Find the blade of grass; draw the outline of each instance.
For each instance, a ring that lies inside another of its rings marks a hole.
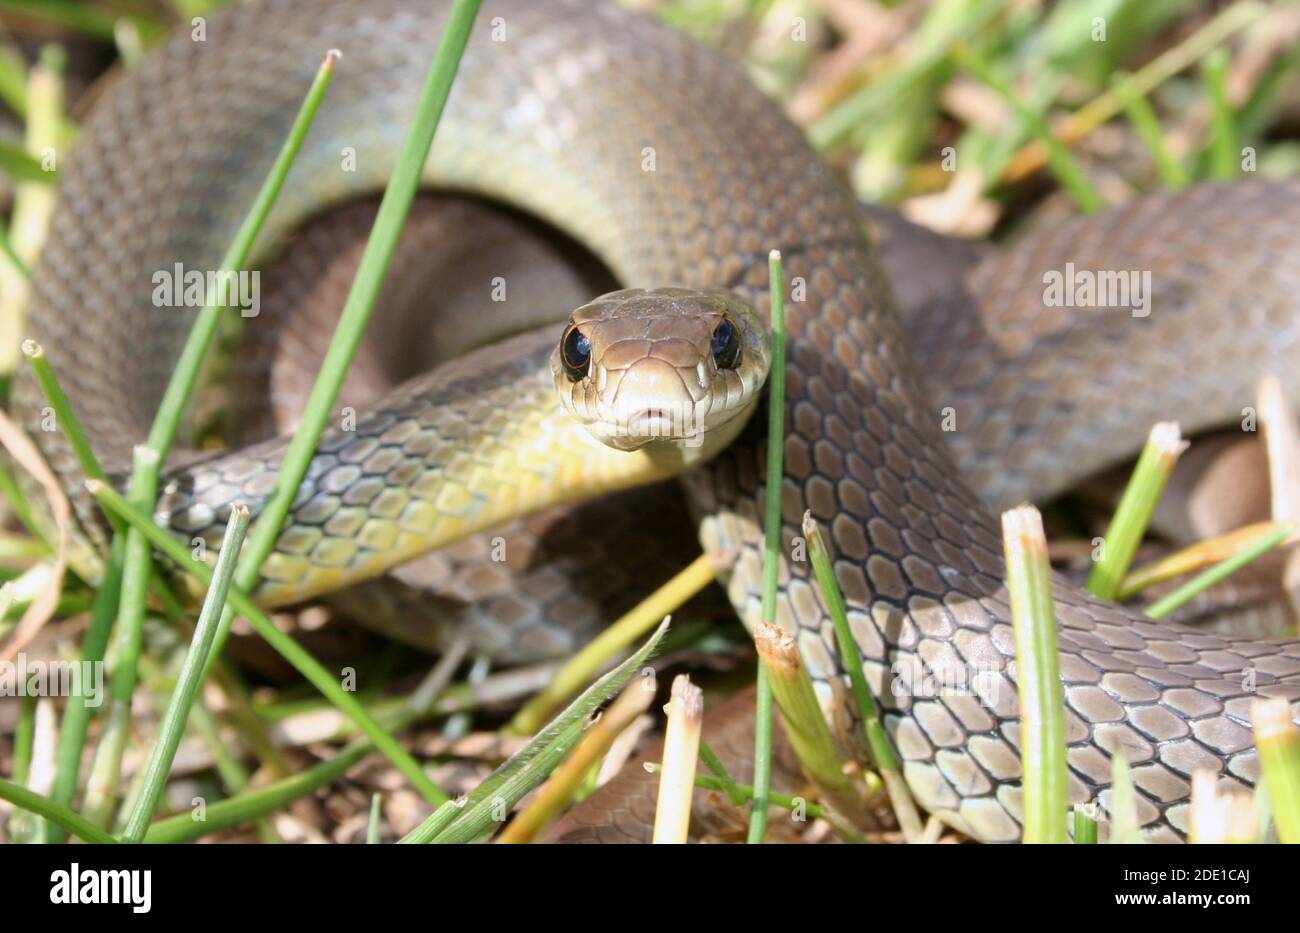
[[[83,689],[68,696],[59,731],[55,776],[50,793],[52,802],[61,806],[69,806],[76,792],[88,729],[93,710]],[[81,659],[83,663],[102,666],[119,600],[122,562],[126,539],[117,537],[113,542],[104,575],[95,594],[91,609],[90,622],[81,643]],[[52,826],[47,826],[45,842],[62,842],[62,831]]]
[[[653,672],[648,672],[627,685],[606,711],[592,725],[573,752],[554,772],[532,802],[509,824],[496,841],[505,844],[521,844],[533,840],[573,798],[584,778],[608,751],[616,738],[647,710],[656,693],[656,683]]]
[[[438,806],[448,798],[428,778],[413,757],[387,732],[376,722],[354,696],[343,690],[334,676],[292,638],[278,629],[269,618],[247,595],[232,587],[227,601],[268,644],[296,669],[361,730],[425,798]],[[139,528],[154,547],[206,585],[211,585],[212,571],[207,564],[194,558],[189,547],[131,505],[108,485],[92,480],[87,483],[87,488],[105,508],[117,512],[132,528]]]
[[[517,735],[534,735],[560,705],[593,679],[612,657],[642,637],[654,626],[716,579],[718,573],[730,565],[733,556],[712,552],[701,556],[635,607],[595,637],[566,663],[551,683],[521,708],[508,725],[508,731]]]
[[[190,812],[182,813],[152,823],[143,841],[150,844],[172,844],[185,842],[226,829],[244,824],[266,815],[338,779],[349,769],[375,750],[373,744],[367,741],[357,741],[327,760],[289,777],[253,791],[209,805],[202,820],[196,820]]]
[[[1211,177],[1218,181],[1232,181],[1238,177],[1239,149],[1232,105],[1228,99],[1227,85],[1228,55],[1224,48],[1216,48],[1202,60],[1202,76],[1211,106],[1212,117],[1209,148]]]
[[[262,509],[235,574],[236,588],[250,593],[257,583],[263,563],[273,551],[285,519],[291,509],[372,312],[400,234],[418,188],[429,151],[465,47],[482,0],[455,0],[445,23],[443,33],[416,104],[414,116],[383,197],[336,328],[290,444],[283,457],[274,488]],[[220,655],[234,618],[228,611],[223,617],[212,659]]]
[[[162,718],[157,739],[146,766],[143,789],[127,822],[123,838],[127,844],[142,841],[162,794],[192,706],[199,689],[203,667],[215,637],[217,624],[224,609],[239,552],[249,520],[248,508],[236,506],[232,512],[190,647],[187,653],[169,704]]]
[[[152,511],[156,498],[160,467],[172,445],[223,309],[214,290],[206,296],[206,306],[198,313],[168,383],[145,444],[137,447],[129,501],[141,511]],[[106,730],[100,742],[109,742],[96,766],[113,786],[125,745],[126,725],[121,706],[129,706],[134,690],[149,578],[155,573],[146,536],[137,529],[128,529],[123,557],[118,632],[118,657],[111,684],[115,713],[109,719],[117,727]],[[222,271],[236,271],[248,261],[254,241],[272,207],[330,84],[338,53],[327,53],[310,87],[287,138],[253,204],[221,262]],[[79,460],[94,462],[87,441],[82,450],[72,441]],[[85,440],[74,415],[66,423]],[[103,472],[96,467],[97,473],[86,474],[91,481],[103,482]],[[54,380],[55,394],[46,393],[52,400],[61,395]]]
[[[1146,148],[1159,175],[1163,187],[1173,190],[1184,188],[1190,183],[1190,175],[1187,169],[1169,150],[1164,133],[1154,110],[1144,95],[1137,93],[1131,74],[1119,73],[1112,78],[1112,87],[1122,103],[1127,118]]]
[[[723,763],[705,740],[701,737],[699,756],[705,765],[721,783],[728,798],[733,805],[740,806],[750,798],[741,793],[740,786],[729,776]]]
[[[1016,650],[1016,676],[1020,700],[1021,752],[1025,843],[1065,843],[1068,806],[1065,718],[1049,560],[1039,511],[1029,505],[1002,513],[1002,523],[1006,570]]]
[[[1188,582],[1146,608],[1146,615],[1154,619],[1163,618],[1188,602],[1207,589],[1220,582],[1242,567],[1256,559],[1279,544],[1296,530],[1292,523],[1285,523],[1284,526],[1261,538],[1235,555],[1202,572]]]
[[[1219,536],[1202,541],[1148,564],[1130,571],[1124,578],[1116,598],[1120,601],[1126,600],[1152,585],[1207,567],[1233,556],[1276,531],[1289,527],[1287,522],[1264,521],[1245,526]],[[1292,527],[1292,534],[1282,544],[1300,542],[1300,531]]]
[[[905,839],[909,841],[920,838],[923,828],[917,809],[901,773],[898,761],[883,725],[878,703],[866,680],[861,653],[849,625],[843,596],[833,569],[828,550],[809,509],[804,515],[802,527],[807,544],[809,558],[819,590],[831,616],[841,663],[847,673],[862,721],[866,742],[884,784]]]
[[[143,644],[148,586],[152,565],[148,541],[140,533],[128,533],[124,558],[120,601],[115,630],[114,664],[110,681],[107,726],[100,734],[91,781],[95,794],[88,794],[83,814],[98,825],[109,825],[120,781],[121,763],[128,737],[131,705],[135,691],[139,658]],[[139,444],[133,452],[132,495],[142,504],[152,504],[155,498],[159,457],[156,450]]]
[[[780,251],[772,250],[769,255],[770,317],[772,356],[769,380],[769,401],[764,522],[765,538],[763,566],[762,621],[774,625],[779,565],[784,442],[785,368],[784,277]],[[747,837],[748,844],[761,844],[765,833],[767,814],[767,799],[770,788],[772,745],[772,694],[767,670],[761,662],[757,665],[754,771],[754,791]]]
[[[1153,427],[1106,531],[1101,552],[1090,573],[1086,586],[1088,592],[1103,599],[1114,600],[1145,532],[1166,483],[1178,458],[1187,446],[1174,422],[1160,422]]]
[[[465,802],[439,811],[402,839],[403,843],[435,842],[443,844],[477,841],[499,819],[503,819],[520,799],[549,776],[579,740],[590,717],[599,706],[624,687],[656,651],[666,632],[668,623],[664,621],[638,651],[591,686],[563,711],[524,748],[513,756],[469,794]]]

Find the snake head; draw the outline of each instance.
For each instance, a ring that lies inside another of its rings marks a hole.
[[[596,439],[613,448],[630,452],[651,443],[720,449],[737,434],[756,404],[769,369],[770,347],[767,328],[759,314],[738,296],[722,291],[659,288],[619,290],[597,298],[574,311],[551,357],[552,376],[563,408]]]

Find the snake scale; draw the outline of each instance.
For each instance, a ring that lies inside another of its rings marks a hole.
[[[855,633],[911,788],[922,806],[979,840],[1016,840],[1021,813],[1013,643],[994,506],[1049,494],[1135,450],[1154,420],[1178,419],[1186,431],[1239,418],[1259,375],[1271,367],[1297,390],[1300,187],[1260,181],[1167,194],[1063,225],[960,277],[961,293],[904,331],[852,198],[774,106],[728,61],[654,22],[609,4],[558,0],[487,0],[480,15],[425,173],[429,186],[483,196],[539,218],[581,243],[624,285],[732,289],[766,310],[767,251],[778,247],[800,292],[789,304],[783,541],[788,555],[805,508],[826,528]],[[381,189],[391,168],[447,5],[425,0],[261,0],[211,18],[201,41],[185,32],[117,81],[98,103],[62,176],[61,199],[36,276],[30,321],[100,450],[119,456],[143,435],[191,317],[149,300],[157,269],[214,267],[262,179],[325,49],[344,51],[333,86],[261,241],[267,248],[321,209]],[[627,462],[526,441],[547,427],[539,365],[559,334],[532,334],[469,355],[397,392],[324,440],[257,595],[274,604],[336,589],[531,508],[537,496],[557,503],[645,481]],[[1300,642],[1209,635],[1094,600],[1059,579],[1054,584],[1067,712],[1071,800],[1106,800],[1112,750],[1121,749],[1132,766],[1142,823],[1155,840],[1184,835],[1191,770],[1210,767],[1230,783],[1253,783],[1258,771],[1247,711],[1254,696],[1300,696]],[[684,479],[703,545],[738,550],[726,591],[743,620],[754,623],[760,603],[761,428],[754,424],[738,443]],[[284,444],[274,440],[170,471],[159,517],[183,534],[212,534],[235,499],[259,507]],[[824,702],[843,711],[831,626],[803,562],[786,560],[782,567],[777,623],[793,631]],[[1043,273],[1074,267],[1151,271],[1151,314],[1043,307]],[[893,671],[982,670],[980,691],[931,692]],[[50,434],[40,438],[56,468],[70,473],[66,454]],[[18,384],[20,410],[40,410],[31,384]],[[888,270],[894,280],[940,276],[940,269]]]

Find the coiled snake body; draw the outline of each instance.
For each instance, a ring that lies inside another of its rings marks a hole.
[[[969,301],[942,302],[933,320],[910,323],[911,353],[851,198],[776,109],[727,62],[657,24],[604,3],[492,0],[484,4],[427,168],[429,184],[499,200],[550,223],[584,245],[625,285],[733,289],[765,309],[767,251],[779,248],[803,298],[790,303],[784,534],[788,545],[806,508],[827,528],[852,624],[911,787],[922,805],[980,840],[1014,840],[1020,833],[1017,703],[999,531],[986,506],[1049,494],[1136,449],[1152,421],[1177,418],[1187,431],[1236,418],[1268,368],[1296,381],[1299,188],[1262,182],[1162,196],[1061,228],[963,278]],[[324,50],[343,49],[334,85],[269,225],[267,245],[325,206],[381,188],[389,173],[446,8],[423,0],[263,0],[211,19],[202,42],[183,34],[120,81],[94,111],[62,180],[62,200],[37,274],[30,332],[43,343],[99,447],[118,454],[143,435],[191,315],[150,302],[158,269],[213,269],[271,161]],[[258,591],[266,602],[288,602],[371,577],[421,552],[531,509],[645,481],[646,464],[548,442],[556,408],[544,362],[559,328],[467,356],[446,372],[403,388],[348,430],[328,434]],[[1105,799],[1112,750],[1122,749],[1134,772],[1141,818],[1156,839],[1185,833],[1190,771],[1207,766],[1231,781],[1253,782],[1257,773],[1247,707],[1254,696],[1300,694],[1300,643],[1210,636],[1100,603],[1059,580],[1055,587],[1068,724],[1071,800]],[[755,622],[759,604],[760,433],[757,428],[685,481],[704,545],[739,550],[726,590],[743,619]],[[270,441],[170,473],[162,516],[185,535],[212,533],[234,500],[260,505],[283,445]],[[839,703],[832,630],[803,563],[784,563],[777,622],[792,631],[827,703]],[[1043,307],[1043,274],[1075,269],[1150,271],[1152,313]],[[930,695],[901,671],[980,670],[980,695]],[[40,408],[30,384],[18,385],[19,406]],[[72,471],[50,436],[42,438],[57,468]]]

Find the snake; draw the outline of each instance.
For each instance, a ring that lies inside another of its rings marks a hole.
[[[1020,839],[1023,815],[1014,639],[996,509],[1053,494],[1138,450],[1152,422],[1175,419],[1189,432],[1240,420],[1261,374],[1272,369],[1296,393],[1299,185],[1260,179],[1161,193],[1055,226],[987,259],[937,245],[922,262],[885,268],[847,186],[733,62],[657,22],[613,4],[567,0],[486,0],[478,17],[423,174],[428,188],[472,196],[532,218],[579,244],[636,303],[695,309],[708,323],[669,314],[689,331],[675,351],[649,349],[675,326],[585,366],[630,373],[632,355],[657,356],[661,381],[689,394],[697,362],[709,370],[694,388],[718,399],[717,376],[742,325],[730,303],[768,314],[768,253],[780,250],[789,284],[778,624],[793,634],[819,698],[834,720],[853,719],[831,620],[798,549],[805,510],[824,528],[852,630],[909,788],[923,808],[978,841]],[[121,458],[144,435],[194,312],[156,300],[159,271],[215,268],[275,157],[326,49],[342,50],[332,86],[258,243],[261,258],[320,213],[381,190],[393,167],[449,5],[425,0],[257,0],[217,14],[175,37],[105,88],[60,176],[60,198],[34,278],[27,331],[44,346],[97,450]],[[679,475],[700,544],[736,555],[724,578],[727,597],[747,626],[760,619],[764,418],[724,420],[726,441],[667,456],[597,444],[555,392],[568,378],[556,354],[604,354],[620,343],[578,330],[621,302],[541,309],[516,291],[497,310],[523,330],[416,377],[325,433],[254,596],[275,606],[342,589],[517,517]],[[1192,772],[1209,768],[1224,784],[1249,788],[1260,776],[1248,711],[1255,698],[1300,696],[1300,641],[1207,633],[1092,598],[1064,577],[1053,576],[1071,802],[1109,804],[1112,756],[1122,753],[1131,768],[1139,820],[1150,840],[1185,837]],[[156,519],[185,537],[216,535],[235,502],[262,508],[288,441],[282,436],[168,467]],[[1045,298],[1045,273],[1148,273],[1149,314],[1132,307],[1051,305]],[[39,444],[73,491],[77,472],[57,433],[34,431]],[[17,380],[14,406],[35,426],[43,404],[30,379]],[[899,312],[892,294],[933,291],[924,317]],[[942,670],[978,672],[969,689],[931,689]],[[639,413],[654,428],[664,411],[649,403]],[[741,347],[741,372],[756,354]]]

